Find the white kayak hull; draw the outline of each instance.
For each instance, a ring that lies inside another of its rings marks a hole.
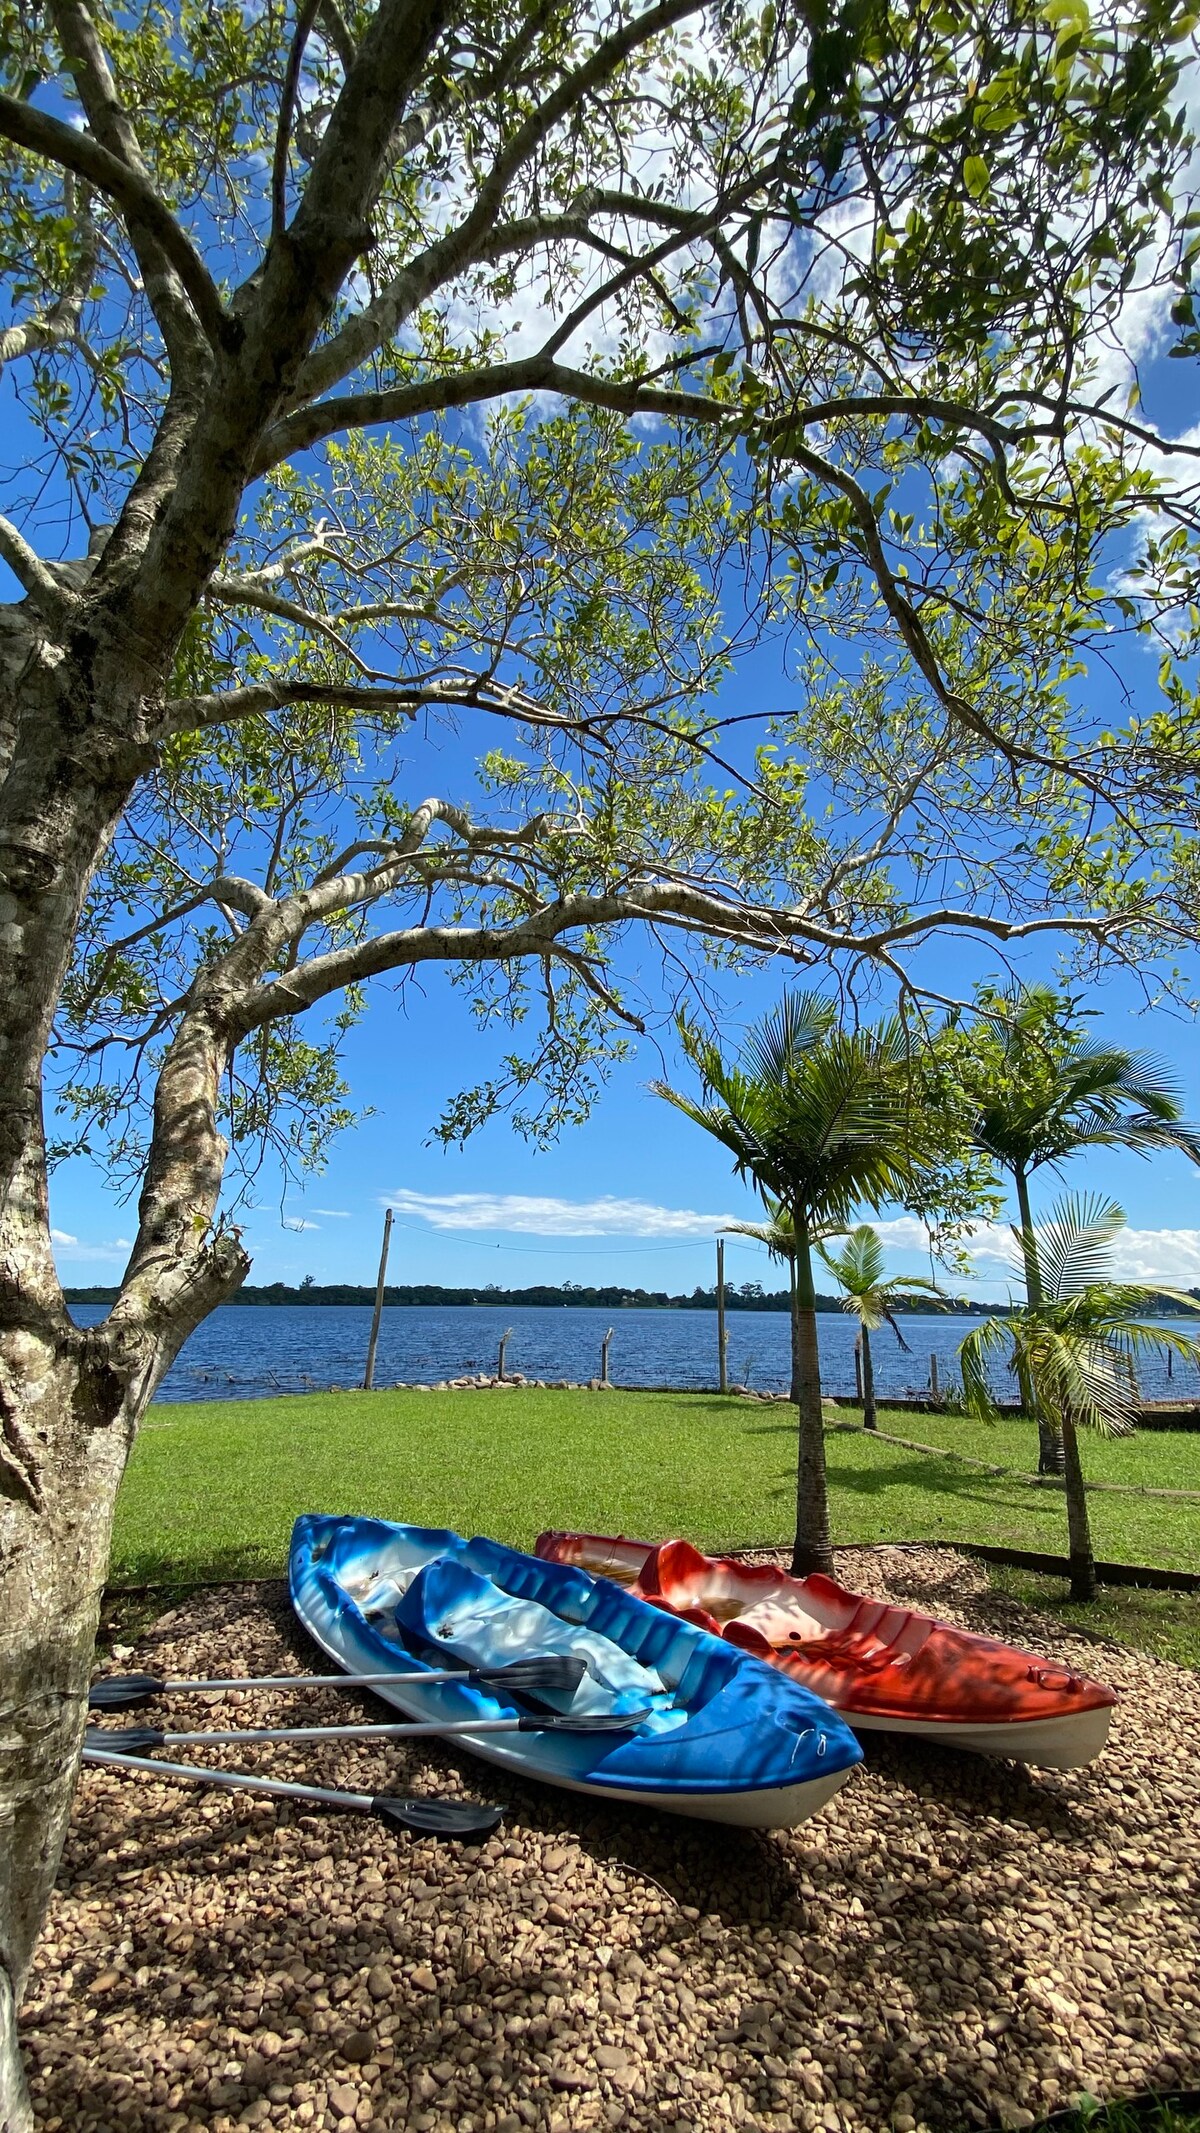
[[[1104,1706],[1057,1718],[965,1724],[942,1721],[873,1716],[844,1711],[842,1715],[856,1734],[873,1731],[924,1739],[937,1746],[1064,1770],[1082,1768],[1100,1754],[1107,1742],[1113,1706]]]

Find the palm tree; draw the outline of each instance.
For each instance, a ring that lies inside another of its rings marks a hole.
[[[998,1411],[986,1381],[987,1356],[1005,1351],[1031,1391],[1037,1420],[1062,1431],[1072,1599],[1091,1600],[1096,1594],[1096,1576],[1078,1435],[1083,1427],[1111,1436],[1131,1434],[1137,1417],[1136,1355],[1149,1349],[1171,1350],[1195,1361],[1200,1355],[1198,1343],[1166,1326],[1146,1324],[1130,1315],[1154,1296],[1166,1295],[1194,1312],[1197,1301],[1173,1290],[1116,1284],[1108,1276],[1109,1248],[1126,1221],[1119,1205],[1093,1197],[1060,1201],[1035,1239],[1041,1279],[1038,1301],[1006,1319],[988,1319],[967,1337],[959,1352],[967,1411],[993,1419]],[[1024,1259],[1029,1230],[1014,1231]]]
[[[840,1253],[832,1254],[820,1243],[817,1251],[843,1291],[842,1308],[859,1319],[862,1362],[864,1429],[877,1430],[877,1419],[870,1335],[888,1323],[903,1350],[908,1353],[908,1346],[893,1315],[896,1300],[903,1295],[924,1291],[942,1302],[942,1292],[934,1281],[918,1277],[885,1277],[883,1244],[873,1226],[861,1223],[850,1232]]]
[[[902,1192],[914,1162],[914,1133],[924,1130],[910,1109],[907,1034],[897,1018],[853,1032],[837,1028],[834,1006],[812,993],[790,992],[771,1015],[747,1033],[738,1064],[727,1065],[716,1047],[688,1025],[680,1025],[684,1048],[702,1076],[703,1100],[696,1102],[658,1081],[650,1087],[729,1148],[738,1175],[752,1178],[764,1197],[786,1215],[794,1237],[792,1292],[793,1388],[799,1419],[796,1532],[792,1574],[832,1568],[812,1259],[813,1242],[844,1225],[858,1202],[874,1206]]]
[[[795,1297],[797,1260],[794,1227],[786,1208],[768,1194],[763,1194],[768,1216],[767,1222],[759,1224],[735,1221],[725,1225],[726,1234],[742,1234],[765,1245],[771,1257],[786,1264],[788,1272],[791,1339],[791,1374],[790,1397],[798,1406],[801,1364],[799,1343],[797,1337],[797,1317]]]
[[[977,1061],[975,1137],[979,1147],[1013,1178],[1019,1212],[1021,1252],[1028,1304],[1036,1309],[1043,1299],[1043,1281],[1030,1203],[1029,1178],[1043,1166],[1058,1171],[1066,1160],[1090,1147],[1123,1147],[1145,1156],[1173,1147],[1200,1164],[1200,1130],[1182,1120],[1182,1103],[1167,1068],[1150,1055],[1091,1040],[1069,1026],[1070,1003],[1047,985],[1017,986],[984,997],[996,1017]],[[1061,1471],[1058,1431],[1044,1423],[1039,1430],[1039,1472]],[[1023,1405],[1029,1388],[1020,1378]]]

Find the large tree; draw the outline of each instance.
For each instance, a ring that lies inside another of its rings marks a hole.
[[[1004,940],[1062,926],[1128,953],[1154,945],[1164,897],[1128,852],[1078,866],[1079,821],[1145,819],[1151,786],[1184,850],[1192,725],[1182,697],[1163,728],[1072,744],[1071,661],[1130,601],[1095,576],[1108,544],[1158,497],[1155,564],[1171,583],[1194,518],[1149,425],[1098,376],[1130,317],[1175,300],[1186,335],[1193,234],[1175,196],[1191,150],[1177,97],[1183,11],[1072,0],[707,10],[691,0],[446,7],[437,0],[304,0],[296,17],[234,1],[172,10],[55,0],[1,15],[6,432],[17,444],[0,544],[15,595],[0,613],[0,1746],[0,2122],[26,2126],[14,2018],[68,1815],[114,1496],[143,1406],[191,1328],[245,1277],[225,1184],[228,1154],[310,1157],[347,1112],[335,1054],[368,979],[440,965],[478,979],[484,1018],[544,1010],[542,1038],[450,1105],[443,1130],[462,1132],[511,1094],[529,1130],[552,1130],[631,1019],[605,961],[612,930],[635,923],[678,942],[891,973],[931,926],[954,922]],[[48,1053],[56,1097],[53,1148],[84,1149],[137,1181],[137,1232],[115,1307],[99,1328],[72,1326],[50,1249],[43,1097]],[[815,721],[760,757],[716,726],[708,692],[729,650],[719,602],[742,559],[765,621],[799,626],[813,652]],[[1001,895],[945,897],[945,821],[980,781],[1039,822]],[[869,797],[840,826],[803,808],[806,753]],[[458,719],[476,775],[437,745],[436,717]],[[854,637],[862,656],[834,683],[828,661]]]

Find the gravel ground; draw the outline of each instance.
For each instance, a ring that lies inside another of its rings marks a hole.
[[[1017,1603],[989,1594],[982,1566],[940,1551],[843,1551],[839,1569],[847,1582],[1013,1638],[1103,1676],[1125,1693],[1104,1758],[1088,1771],[1040,1774],[871,1736],[865,1765],[826,1811],[789,1836],[728,1831],[572,1799],[436,1747],[259,1749],[262,1768],[360,1787],[511,1800],[507,1823],[481,1848],[405,1840],[364,1816],[318,1815],[95,1769],[84,1772],[57,1895],[23,2018],[40,2127],[166,2133],[245,2126],[436,2133],[522,2133],[522,2128],[803,2129],[1023,2126],[1085,2089],[1101,2095],[1200,2082],[1200,1964],[1197,1959],[1200,1676],[1164,1662],[1058,1635]],[[208,1590],[167,1615],[118,1663],[179,1674],[305,1670],[315,1661],[279,1586]],[[360,1699],[333,1691],[298,1698],[224,1698],[221,1720],[260,1723],[284,1709],[350,1716]]]

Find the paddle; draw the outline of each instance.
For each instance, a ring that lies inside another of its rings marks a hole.
[[[394,1828],[413,1835],[455,1838],[465,1842],[478,1841],[491,1834],[503,1818],[504,1807],[431,1798],[369,1795],[276,1780],[246,1773],[212,1770],[196,1766],[163,1762],[152,1764],[155,1775],[232,1789],[243,1789],[374,1814]],[[95,1745],[99,1740],[121,1740],[123,1735],[89,1733],[83,1750],[85,1762],[146,1774],[147,1764],[138,1756],[126,1756]]]
[[[498,1689],[517,1697],[538,1692],[575,1693],[587,1670],[586,1661],[564,1655],[521,1660],[496,1668],[449,1669],[346,1675],[177,1680],[137,1674],[104,1678],[93,1683],[89,1695],[90,1710],[115,1711],[137,1707],[160,1695],[235,1690],[273,1690],[329,1687],[354,1689],[379,1685],[463,1683]]]
[[[148,1728],[133,1728],[109,1731],[90,1728],[85,1735],[86,1749],[112,1746],[123,1753],[141,1754],[162,1746],[256,1742],[268,1743],[306,1740],[414,1738],[555,1730],[586,1732],[631,1731],[650,1714],[647,1708],[628,1713],[576,1714],[529,1714],[449,1722],[431,1722],[180,1732]]]

